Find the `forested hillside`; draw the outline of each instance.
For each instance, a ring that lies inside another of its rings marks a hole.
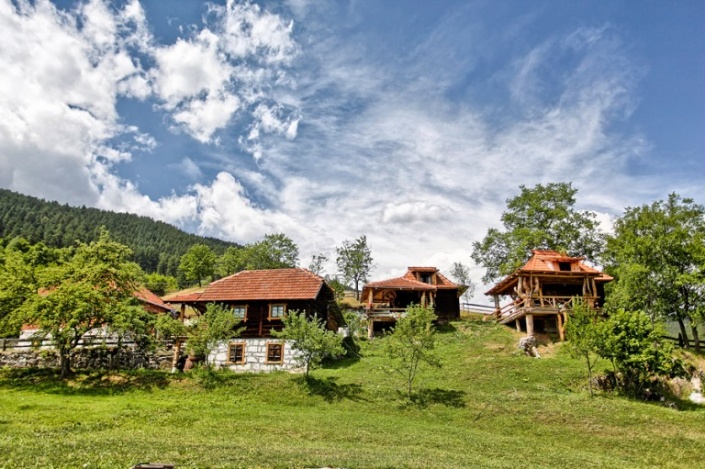
[[[108,229],[113,239],[130,247],[134,252],[134,260],[148,273],[157,272],[177,277],[180,258],[195,243],[207,244],[218,255],[223,254],[228,247],[239,245],[212,238],[198,236],[186,233],[171,225],[133,214],[117,213],[86,207],[74,207],[19,194],[8,190],[0,189],[0,237],[7,238],[22,236],[32,243],[42,242],[49,246],[58,247],[72,246],[76,241],[89,242],[97,240],[102,225]]]

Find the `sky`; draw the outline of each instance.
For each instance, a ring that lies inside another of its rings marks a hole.
[[[170,0],[80,1],[0,0],[0,187],[50,200],[148,216],[196,233],[246,244],[283,231],[299,245],[301,266],[307,267],[313,254],[327,254],[326,274],[335,274],[335,247],[366,234],[375,264],[371,281],[402,275],[408,265],[436,266],[447,273],[454,261],[466,264],[478,286],[474,301],[484,303],[481,268],[471,261],[472,242],[482,239],[490,227],[499,227],[506,200],[537,183],[569,182],[578,189],[576,208],[595,212],[605,228],[627,208],[665,198],[671,191],[705,204],[705,2],[698,0],[662,1],[462,0],[410,1],[350,0],[216,1]]]

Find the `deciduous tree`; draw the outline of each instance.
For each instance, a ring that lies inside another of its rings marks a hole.
[[[342,246],[336,249],[337,256],[336,261],[339,271],[345,283],[353,282],[356,293],[356,298],[358,301],[360,292],[359,287],[360,282],[366,282],[369,274],[373,267],[373,261],[370,248],[367,244],[366,235],[362,235],[354,241],[345,240]]]
[[[292,348],[299,351],[300,355],[297,359],[305,369],[305,375],[308,379],[310,369],[320,364],[323,359],[329,356],[335,357],[343,354],[344,350],[342,345],[343,337],[332,331],[326,330],[323,320],[314,317],[308,318],[304,312],[292,310],[283,319],[284,327],[282,331],[272,331],[273,336],[292,341]]]
[[[602,351],[602,347],[604,338],[604,324],[601,320],[597,311],[582,303],[578,298],[573,298],[573,306],[569,320],[565,326],[565,330],[568,350],[573,357],[584,359],[588,372],[588,381],[590,396],[594,396],[592,382],[594,367]]]
[[[12,312],[17,321],[38,327],[37,337],[49,339],[59,353],[62,377],[70,372],[70,354],[85,334],[94,329],[105,328],[109,329],[114,325],[124,328],[129,327],[125,322],[127,317],[144,319],[135,312],[136,300],[133,294],[138,287],[141,271],[135,263],[128,261],[132,254],[130,248],[110,240],[107,231],[103,231],[98,240],[87,245],[82,243],[77,247],[73,256],[68,262],[46,268],[37,274],[39,291],[29,296],[23,304]]]
[[[181,258],[179,269],[189,281],[197,281],[200,287],[202,284],[202,280],[211,277],[214,273],[216,259],[216,255],[211,248],[204,244],[194,244],[188,250]]]
[[[614,222],[614,234],[608,237],[605,258],[607,271],[616,277],[606,306],[609,310],[624,309],[645,311],[653,320],[670,318],[678,322],[683,338],[687,339],[685,320],[689,320],[697,348],[699,341],[697,326],[702,323],[705,312],[705,208],[688,198],[683,198],[676,194],[670,194],[667,200],[625,210],[623,215]]]
[[[409,399],[412,397],[413,384],[418,374],[419,366],[423,363],[435,367],[440,367],[440,362],[433,352],[436,344],[436,335],[433,321],[437,318],[432,308],[413,305],[406,309],[405,315],[398,320],[391,334],[386,340],[386,350],[389,357],[391,370],[404,378]]]
[[[468,267],[458,262],[454,262],[450,274],[453,279],[462,287],[462,297],[466,303],[469,303],[475,291],[475,286],[470,277],[470,272]]]
[[[569,183],[550,183],[545,185],[539,184],[532,189],[521,185],[519,195],[507,200],[507,210],[503,212],[501,218],[503,229],[490,228],[482,241],[473,243],[472,259],[487,270],[482,280],[487,283],[493,282],[517,269],[529,258],[533,249],[550,249],[576,256],[583,255],[591,259],[596,259],[601,251],[602,237],[594,214],[587,211],[579,211],[574,208],[577,190]]]

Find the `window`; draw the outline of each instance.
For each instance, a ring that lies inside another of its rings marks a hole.
[[[267,358],[266,363],[282,363],[283,359],[283,345],[275,343],[267,343]]]
[[[270,304],[269,315],[269,319],[281,319],[285,315],[286,309],[286,305],[284,304]]]
[[[237,364],[245,364],[245,343],[231,343],[228,347],[228,363]]]
[[[562,271],[571,271],[571,266],[570,262],[559,262],[559,270]]]
[[[247,306],[245,305],[236,305],[231,308],[231,310],[235,318],[243,321],[246,320]]]

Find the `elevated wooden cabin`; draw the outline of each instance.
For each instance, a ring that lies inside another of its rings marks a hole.
[[[585,257],[573,257],[551,250],[534,250],[531,257],[526,264],[503,279],[485,293],[494,297],[495,309],[494,315],[501,324],[509,324],[514,323],[517,330],[526,332],[527,336],[534,335],[534,332],[557,332],[564,341],[564,326],[572,305],[573,298],[579,297],[590,307],[600,309],[604,301],[604,285],[613,278],[584,263]],[[500,307],[500,296],[509,296],[512,301]]]
[[[459,298],[463,287],[452,282],[438,271],[437,267],[408,267],[407,272],[401,277],[368,283],[363,287],[361,299],[365,304],[365,311],[368,321],[368,336],[373,338],[375,326],[382,327],[395,323],[401,316],[409,305],[414,304],[433,307],[438,319],[444,321],[460,318]]]

